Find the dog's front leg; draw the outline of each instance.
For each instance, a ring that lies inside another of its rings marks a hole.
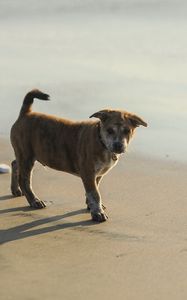
[[[99,185],[102,178],[102,176],[100,176],[96,177],[97,190],[99,187]],[[91,210],[90,209],[87,197],[86,196],[86,200],[87,210]],[[102,203],[102,207],[105,211],[106,210],[106,206]]]
[[[102,222],[107,220],[108,218],[108,217],[104,210],[103,210],[101,198],[100,194],[98,190],[95,176],[83,176],[82,179],[86,192],[87,203],[90,210],[90,211],[93,221]]]

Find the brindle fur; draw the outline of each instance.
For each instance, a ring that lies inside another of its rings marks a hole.
[[[24,195],[32,208],[43,208],[47,205],[33,193],[31,182],[32,169],[36,160],[42,164],[58,170],[73,174],[81,177],[86,193],[86,202],[91,213],[92,219],[99,222],[105,221],[108,218],[103,206],[98,188],[101,179],[117,162],[121,153],[126,151],[125,149],[131,138],[136,127],[140,125],[148,126],[143,120],[137,116],[124,111],[114,110],[102,110],[90,116],[99,118],[99,121],[92,121],[76,122],[40,113],[32,112],[31,108],[34,98],[45,100],[49,100],[49,96],[38,90],[32,90],[25,96],[19,117],[12,127],[11,132],[11,142],[14,149],[16,159],[12,163],[12,173],[11,188],[13,196],[19,196]],[[114,129],[113,136],[107,132],[109,127]],[[129,132],[124,135],[122,129],[127,127]]]

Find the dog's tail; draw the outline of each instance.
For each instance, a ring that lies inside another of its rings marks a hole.
[[[37,89],[34,89],[27,93],[25,97],[21,108],[19,117],[21,117],[30,112],[31,112],[31,108],[35,97],[36,98],[42,100],[50,100],[49,95],[44,93]]]

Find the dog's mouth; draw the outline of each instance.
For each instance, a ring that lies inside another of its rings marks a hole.
[[[116,154],[123,154],[127,151],[125,150],[120,150],[122,151],[118,150],[115,150],[111,152],[114,152]]]

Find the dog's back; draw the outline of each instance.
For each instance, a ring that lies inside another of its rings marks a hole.
[[[79,169],[79,161],[81,157],[85,157],[85,154],[79,155],[82,148],[81,144],[83,140],[89,142],[91,136],[95,134],[95,127],[97,126],[97,122],[73,122],[73,121],[53,116],[35,112],[32,112],[32,106],[34,98],[37,98],[43,100],[49,100],[49,95],[45,94],[38,90],[31,90],[25,97],[17,120],[12,127],[11,132],[11,142],[17,158],[21,160],[24,158],[37,160],[43,164],[55,169],[64,171],[78,175]]]

